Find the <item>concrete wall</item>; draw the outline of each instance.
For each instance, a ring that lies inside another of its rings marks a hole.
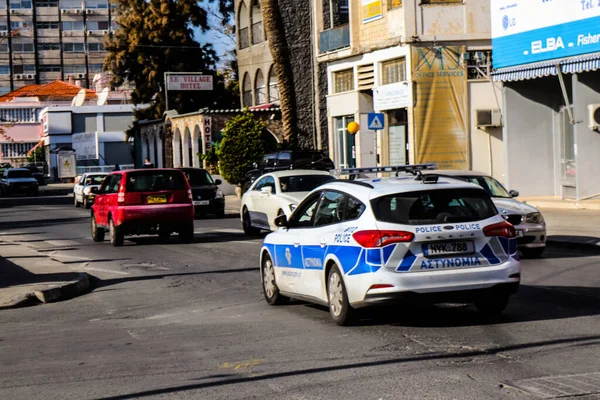
[[[555,179],[556,164],[559,160],[555,154],[555,120],[558,112],[563,102],[557,77],[549,77],[540,79],[506,83],[503,90],[505,123],[503,131],[505,141],[506,185],[510,189],[518,190],[522,196],[549,196],[559,194],[559,186]]]
[[[600,104],[600,81],[598,72],[592,72],[575,75],[573,77],[573,100],[574,118],[576,122],[575,129],[575,137],[577,148],[576,163],[577,167],[577,199],[583,199],[600,195],[600,180],[597,175],[600,171],[600,132],[590,130],[588,127],[588,104]]]

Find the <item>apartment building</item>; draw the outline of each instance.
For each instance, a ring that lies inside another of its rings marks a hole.
[[[95,74],[101,72],[106,53],[104,49],[104,40],[116,26],[113,5],[107,0],[0,0],[0,94],[9,92],[25,85],[49,83],[58,80],[67,80],[71,78],[82,87],[91,87]]]
[[[494,85],[490,79],[491,63],[491,33],[489,0],[313,0],[317,43],[316,50],[318,63],[327,65],[327,110],[330,154],[337,165],[346,167],[431,162],[437,162],[441,168],[474,169],[489,173],[501,179],[505,173],[501,128],[497,118],[501,108],[501,85]],[[374,131],[368,129],[367,115],[372,112],[384,113],[383,129]],[[346,128],[352,120],[360,123],[360,131],[353,136]]]

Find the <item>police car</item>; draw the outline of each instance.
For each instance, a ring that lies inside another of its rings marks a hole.
[[[421,170],[437,168],[434,163],[408,166],[344,169],[338,172],[351,176],[371,172],[396,172],[391,178],[343,179],[332,181],[313,190],[298,206],[289,219],[284,214],[276,218],[277,231],[266,236],[260,252],[260,271],[265,299],[271,305],[285,304],[291,297],[328,306],[333,320],[341,326],[355,322],[358,308],[425,295],[435,303],[452,301],[473,302],[480,312],[493,317],[503,311],[510,296],[518,290],[520,279],[520,267],[515,228],[500,215],[489,196],[480,186],[450,177],[429,176],[421,174]]]

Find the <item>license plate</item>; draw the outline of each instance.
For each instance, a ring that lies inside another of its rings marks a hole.
[[[193,205],[209,205],[210,201],[208,200],[204,200],[200,201],[193,201]]]
[[[466,254],[474,252],[474,246],[472,241],[462,241],[458,242],[449,242],[439,243],[423,244],[423,251],[425,256],[451,255],[458,254]]]
[[[524,231],[522,230],[517,230],[516,233],[517,233],[517,237],[524,237]]]
[[[165,195],[149,195],[147,198],[147,203],[150,204],[159,204],[166,203],[167,201],[167,199]]]

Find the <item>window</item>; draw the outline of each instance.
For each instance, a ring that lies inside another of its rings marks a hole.
[[[269,103],[273,103],[274,102],[279,101],[279,93],[278,78],[275,72],[275,68],[273,65],[270,70],[269,77]]]
[[[184,170],[184,172],[188,181],[191,186],[199,186],[214,185],[214,181],[207,171],[203,170]]]
[[[12,46],[12,51],[15,52],[32,52],[34,51],[34,47],[33,43],[13,43]]]
[[[0,31],[8,31],[8,26],[6,22],[6,21],[0,23]]]
[[[109,29],[109,25],[108,21],[87,21],[87,30],[91,31],[102,30],[107,30]]]
[[[118,192],[122,176],[121,174],[116,174],[114,175],[110,175],[106,177],[99,191],[101,193],[109,194],[112,193],[116,193]]]
[[[402,0],[388,0],[388,9],[391,9],[401,7],[403,4]]]
[[[295,228],[311,227],[316,208],[320,198],[320,192],[314,194],[301,203],[292,215],[292,218],[289,225],[290,227]]]
[[[342,25],[350,23],[349,22],[349,0],[338,0],[339,17],[339,21],[338,25]]]
[[[502,198],[512,198],[508,192],[498,181],[493,178],[485,176],[470,176],[462,176],[462,178],[467,180],[471,183],[477,184],[483,188],[491,197]]]
[[[23,122],[27,123],[32,122],[38,122],[38,109],[24,108],[4,108],[0,110],[0,121],[5,122]]]
[[[345,195],[341,193],[328,191],[323,193],[317,209],[314,224],[315,227],[324,226],[341,222],[344,220],[344,205]]]
[[[27,152],[37,144],[35,143],[8,143],[0,144],[0,150],[4,158],[22,158],[27,157]],[[7,169],[4,173],[4,176],[9,175],[8,171]],[[31,171],[26,171],[30,173],[27,177],[33,176],[32,175]],[[10,174],[17,172],[18,171],[11,171]],[[11,175],[11,177],[17,177]],[[20,171],[17,173],[21,173]]]
[[[240,7],[239,16],[239,48],[242,49],[249,47],[249,14],[246,6],[243,2]]]
[[[40,22],[36,22],[36,28],[39,29],[59,29],[59,22],[57,21],[42,21]]]
[[[267,95],[265,82],[264,77],[261,70],[258,70],[256,75],[255,84],[255,105],[266,104],[267,100]]]
[[[347,129],[348,124],[354,121],[354,117],[351,115],[334,118],[334,125],[336,130],[334,139],[335,143],[335,152],[336,164],[343,168],[354,168],[356,165],[356,153],[355,142],[356,140],[355,135],[349,133]]]
[[[9,49],[8,48],[8,43],[0,43],[0,53],[8,53]]]
[[[347,69],[349,70],[339,71],[333,73],[334,81],[334,93],[340,93],[354,90],[354,73],[353,69]]]
[[[243,103],[242,107],[249,107],[253,105],[252,86],[251,80],[248,73],[245,73],[243,81],[243,95],[242,97]]]
[[[346,205],[345,216],[345,220],[348,221],[356,219],[360,217],[366,208],[366,206],[358,200],[353,197],[348,196]]]
[[[263,187],[271,187],[273,193],[275,193],[275,181],[273,177],[269,176],[268,176],[259,180],[253,190],[256,191],[261,191]]]
[[[32,171],[28,170],[14,170],[12,171],[8,171],[7,176],[7,178],[28,178],[33,177]]]
[[[65,74],[69,74],[86,73],[86,69],[84,64],[74,64],[70,65],[64,65],[64,72]]]
[[[6,75],[10,74],[10,69],[9,65],[0,65],[0,75]]]
[[[83,31],[84,27],[83,25],[83,21],[64,21],[63,23],[62,21],[63,30],[66,31]]]
[[[58,0],[36,0],[35,3],[36,7],[58,7]]]
[[[5,9],[7,8],[7,4],[6,0],[0,0],[0,9],[6,10]],[[5,28],[4,30],[6,30]]]
[[[59,65],[40,65],[38,68],[38,72],[61,72],[61,66]]]
[[[45,50],[49,51],[54,50],[60,50],[60,46],[59,43],[38,43],[38,50],[42,51]]]
[[[84,52],[85,50],[84,43],[63,43],[63,48],[64,52]]]
[[[103,71],[103,64],[89,64],[88,69],[89,69],[89,73],[99,73]]]
[[[463,0],[421,0],[421,4],[436,4],[455,3],[463,3]]]
[[[30,0],[10,0],[10,9],[31,9],[32,7],[32,1]]]
[[[126,192],[142,192],[151,191],[174,190],[186,190],[187,188],[186,182],[183,174],[178,171],[138,171],[140,172],[128,173],[127,177],[126,188]]]
[[[252,43],[255,44],[262,42],[264,39],[263,35],[264,31],[263,25],[262,16],[260,5],[257,0],[254,0],[252,7]]]
[[[422,191],[393,194],[374,199],[371,203],[376,219],[380,221],[408,225],[418,225],[469,222],[485,220],[499,213],[488,195],[482,189],[440,189],[442,190]]]
[[[82,1],[80,0],[61,0],[60,3],[60,8],[63,9],[82,9]]]
[[[282,193],[297,192],[309,192],[313,190],[317,187],[325,183],[336,179],[332,175],[299,175],[297,176],[293,176],[283,177],[279,178],[280,185]]]
[[[85,3],[87,9],[108,9],[108,1],[106,0],[86,0]]]
[[[103,52],[104,50],[104,44],[99,42],[95,43],[88,43],[88,51],[91,52]]]
[[[292,162],[292,156],[290,152],[285,151],[278,154],[277,165],[280,166],[291,166]]]
[[[35,65],[13,65],[13,74],[22,74],[35,73]]]
[[[87,175],[85,181],[85,186],[92,185],[101,185],[102,183],[106,177],[105,175]]]
[[[28,29],[31,27],[31,23],[26,21],[11,21],[10,27],[11,25],[11,30],[24,29]]]
[[[381,64],[382,72],[382,84],[385,85],[399,82],[406,81],[406,58],[399,58],[392,60],[386,61]]]

